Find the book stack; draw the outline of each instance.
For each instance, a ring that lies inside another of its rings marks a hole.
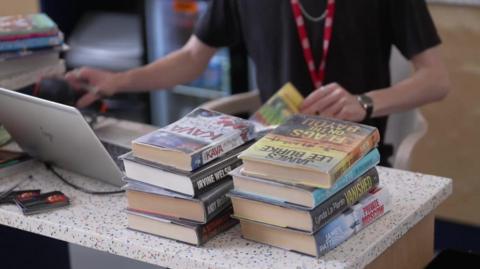
[[[294,115],[283,124],[264,136],[245,151],[238,156],[243,160],[243,165],[231,172],[235,186],[229,195],[232,200],[235,218],[240,220],[242,236],[245,238],[317,257],[324,254],[379,217],[390,209],[390,196],[387,189],[379,187],[379,177],[375,167],[381,158],[376,147],[379,140],[379,134],[376,128],[355,123],[313,116]]]
[[[56,25],[46,14],[38,14],[7,16],[0,17],[0,87],[15,90],[34,84],[40,77],[59,75],[65,72],[65,63],[60,59],[59,55],[63,48],[63,35]]]
[[[238,221],[230,217],[232,213],[231,201],[226,195],[233,187],[233,182],[228,173],[241,165],[241,160],[236,157],[250,145],[254,134],[254,127],[249,121],[220,113],[198,108],[174,123],[132,141],[132,151],[121,157],[125,168],[128,224],[128,228],[173,239],[195,245],[200,245],[215,235],[235,225]]]

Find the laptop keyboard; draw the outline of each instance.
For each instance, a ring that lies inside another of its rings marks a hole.
[[[124,147],[114,144],[105,141],[101,141],[103,145],[114,161],[121,170],[124,171],[124,170],[123,162],[117,158],[119,156],[126,153],[130,151],[130,149],[125,147]]]

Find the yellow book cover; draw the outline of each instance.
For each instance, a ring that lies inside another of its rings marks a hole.
[[[299,113],[300,106],[304,99],[297,89],[290,83],[286,83],[283,87],[272,96],[265,104],[250,117],[250,120],[261,124],[265,126],[276,126],[283,123],[291,116],[295,114]]]
[[[267,134],[240,155],[245,164],[244,172],[253,176],[265,177],[274,180],[289,181],[293,183],[325,188],[329,188],[349,167],[376,146],[379,140],[379,134],[377,128],[361,124],[316,116],[310,116],[297,114],[289,118],[286,122]],[[309,173],[310,180],[300,177],[307,174],[295,174],[297,178],[291,178],[293,171]],[[261,164],[252,167],[251,163]],[[318,181],[314,179],[318,176]]]

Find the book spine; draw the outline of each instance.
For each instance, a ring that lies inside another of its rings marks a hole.
[[[380,139],[380,136],[377,128],[375,131],[370,135],[344,158],[344,160],[340,162],[332,169],[330,173],[334,183],[345,171],[347,171],[351,167],[353,163],[360,159],[371,150],[376,147]]]
[[[356,204],[320,229],[315,235],[318,256],[323,255],[351,237],[353,234],[357,233],[369,224],[378,219],[391,209],[391,198],[389,192],[385,189],[379,189],[377,188],[372,191],[378,191],[378,192],[363,199],[357,204]]]
[[[58,34],[58,29],[54,29],[46,32],[41,32],[37,33],[35,32],[29,33],[17,34],[2,36],[0,34],[0,41],[13,41],[17,40],[34,38],[43,37],[49,37]]]
[[[232,207],[231,207],[227,209],[222,213],[218,215],[218,216],[208,223],[200,227],[197,231],[198,236],[199,240],[199,246],[205,243],[217,235],[229,229],[237,224],[239,221],[230,217],[233,213]]]
[[[209,190],[211,186],[213,186],[227,177],[229,172],[242,165],[242,160],[237,158],[234,156],[231,161],[227,161],[218,165],[207,171],[206,172],[192,178],[191,178],[194,190],[194,195],[195,197]]]
[[[217,158],[225,154],[235,148],[243,144],[252,138],[252,134],[249,134],[247,139],[242,138],[242,136],[238,134],[235,134],[218,143],[215,143],[201,151],[194,153],[191,157],[191,162],[192,170],[196,169]]]
[[[380,162],[380,155],[378,150],[374,149],[362,158],[356,162],[354,164],[344,175],[340,177],[338,181],[329,189],[316,189],[313,193],[314,200],[315,206],[319,205],[331,196],[351,182],[368,171],[370,169]]]
[[[377,170],[373,168],[341,190],[311,211],[312,221],[313,223],[311,232],[315,232],[331,220],[358,201],[368,192],[379,184],[379,179]]]
[[[218,187],[214,194],[209,197],[204,202],[206,218],[207,222],[208,221],[217,215],[223,210],[227,207],[231,205],[231,201],[229,197],[227,197],[227,193],[233,188],[233,183],[230,176],[229,178],[229,183],[225,182],[225,184]]]
[[[7,51],[18,50],[31,49],[45,47],[58,45],[62,44],[62,38],[58,36],[54,36],[56,37],[43,37],[20,40],[0,42],[0,51]]]

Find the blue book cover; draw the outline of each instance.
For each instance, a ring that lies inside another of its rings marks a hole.
[[[46,47],[51,47],[61,45],[63,42],[63,38],[61,34],[57,34],[59,35],[44,37],[38,37],[8,41],[0,41],[0,51],[4,52],[5,51],[14,51],[34,49]]]

